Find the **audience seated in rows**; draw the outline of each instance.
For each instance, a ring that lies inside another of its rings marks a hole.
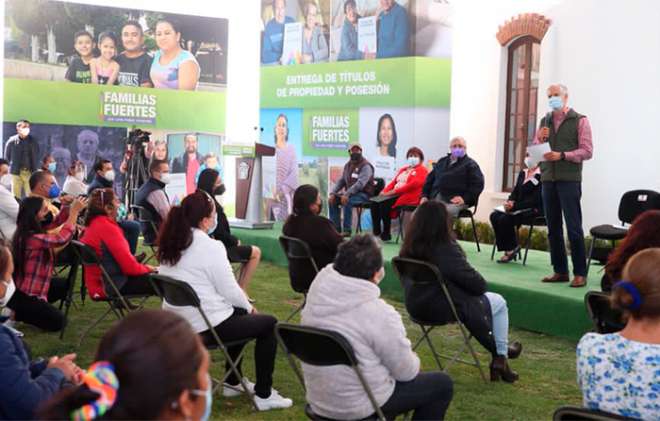
[[[256,378],[254,389],[256,406],[261,410],[291,407],[293,400],[282,397],[272,386],[277,345],[274,333],[275,317],[258,313],[248,300],[247,296],[236,282],[223,244],[209,237],[208,233],[215,228],[217,221],[214,201],[207,193],[198,190],[184,198],[180,205],[172,208],[160,233],[158,255],[161,265],[158,273],[189,284],[200,298],[202,308],[220,339],[227,342],[256,338],[255,354]],[[163,308],[177,313],[187,320],[208,344],[214,343],[213,336],[196,308],[171,306],[164,300]],[[240,380],[232,373],[225,382],[223,393],[227,397],[235,396],[243,392]],[[239,356],[245,343],[227,348],[230,355],[234,360]]]
[[[154,267],[139,263],[131,252],[129,245],[116,220],[118,210],[121,203],[119,199],[111,188],[100,188],[92,191],[89,201],[85,222],[86,228],[81,238],[81,242],[91,247],[95,252],[104,268],[112,279],[121,293],[127,295],[150,295],[155,293],[146,275],[155,271]],[[86,266],[84,270],[84,279],[90,298],[105,298],[114,293],[104,285],[100,269],[96,267]]]
[[[283,234],[304,241],[309,247],[318,270],[333,262],[339,245],[343,239],[330,220],[321,215],[322,211],[322,202],[318,189],[311,185],[302,185],[297,188],[293,197],[293,212],[288,218],[283,227]],[[294,290],[299,291],[307,291],[316,274],[310,266],[293,260],[289,265],[289,272]]]
[[[352,224],[352,217],[353,207],[360,204],[368,202],[369,198],[373,196],[375,192],[374,175],[374,167],[369,161],[365,159],[362,153],[362,147],[358,144],[354,144],[349,147],[348,152],[350,156],[350,160],[344,165],[342,175],[336,183],[330,194],[328,202],[329,206],[329,216],[338,232],[342,232],[342,226],[344,235],[350,235]],[[343,223],[340,217],[340,207],[342,207],[343,219]]]
[[[527,167],[519,172],[514,188],[503,206],[505,212],[498,210],[493,211],[489,217],[494,230],[497,249],[505,252],[497,263],[509,263],[516,256],[520,249],[516,227],[526,220],[542,215],[543,211],[541,194],[540,170],[538,165],[532,168],[528,168],[529,158],[525,158],[525,162]]]
[[[89,188],[84,182],[85,176],[85,171],[84,164],[78,160],[74,160],[71,164],[68,170],[67,175],[62,188],[63,192],[74,197],[79,196],[86,196]]]
[[[625,328],[619,332],[608,334],[587,333],[580,341],[577,347],[577,366],[578,382],[582,390],[584,406],[636,419],[657,420],[660,409],[660,248],[655,247],[639,251],[628,260],[622,272],[623,280],[613,285],[611,300],[612,307],[623,311],[627,321]]]
[[[388,185],[380,192],[379,196],[389,196],[391,199],[371,204],[371,213],[373,225],[373,231],[374,235],[379,236],[383,241],[387,241],[391,239],[390,229],[391,225],[391,218],[398,215],[396,208],[400,206],[417,206],[420,202],[422,191],[428,172],[427,168],[423,165],[424,157],[423,151],[416,147],[412,147],[407,152],[406,156],[408,165],[404,165]]]
[[[465,139],[461,137],[454,137],[450,143],[450,153],[434,164],[432,170],[428,175],[422,191],[421,203],[435,198],[447,205],[448,211],[452,218],[456,218],[460,211],[476,205],[479,197],[484,188],[484,178],[479,166],[476,162],[467,155],[467,147]]]
[[[78,386],[63,390],[38,411],[37,418],[43,420],[82,419],[127,420],[205,420],[210,418],[212,405],[212,383],[209,374],[210,359],[207,351],[185,320],[173,313],[160,310],[144,310],[131,313],[107,331],[99,343],[94,361]]]
[[[225,191],[225,186],[222,181],[220,174],[216,169],[207,168],[200,173],[198,181],[198,189],[205,192],[211,196],[214,202],[217,218],[217,226],[209,235],[213,238],[222,242],[225,247],[229,261],[233,263],[238,262],[242,263],[238,281],[240,287],[247,294],[249,284],[261,259],[261,251],[258,247],[251,245],[242,245],[237,237],[232,235],[227,217],[222,206],[215,197],[222,196]]]
[[[656,247],[660,247],[660,210],[648,210],[637,216],[630,227],[625,238],[621,241],[610,255],[605,266],[605,272],[601,281],[601,287],[603,291],[608,292],[611,290],[613,284],[621,280],[623,269],[628,260],[637,252],[649,248]]]
[[[65,298],[68,287],[64,279],[52,278],[55,259],[55,251],[67,245],[73,237],[76,227],[75,223],[81,210],[85,207],[86,203],[85,199],[74,199],[71,205],[68,218],[60,228],[52,232],[47,232],[44,227],[49,209],[45,200],[40,197],[26,197],[21,203],[17,223],[17,229],[14,236],[12,249],[14,261],[14,269],[13,278],[17,288],[32,300],[20,294],[7,306],[15,311],[14,317],[16,321],[24,321],[46,330],[60,330],[64,323],[64,318],[56,309],[38,302],[51,303]]]
[[[165,188],[170,181],[170,170],[168,161],[154,160],[149,166],[150,177],[137,191],[135,195],[135,203],[148,211],[153,222],[158,230],[170,211],[170,203]],[[147,243],[152,244],[156,241],[157,234],[149,223],[142,227],[145,240]]]
[[[5,159],[0,159],[0,238],[4,238],[6,240],[12,240],[16,227],[16,221],[19,209],[19,203],[14,196],[12,192],[12,177],[9,173],[9,164]]]
[[[490,367],[491,380],[502,380],[513,383],[518,379],[518,375],[510,369],[507,358],[516,358],[522,350],[522,345],[517,342],[509,346],[508,339],[509,324],[507,303],[501,295],[487,291],[487,281],[468,262],[464,252],[456,241],[451,226],[452,219],[445,205],[438,201],[429,201],[419,206],[406,230],[405,240],[399,256],[425,261],[434,265],[439,269],[461,321],[472,334],[492,355]],[[436,283],[404,285],[407,306],[412,316],[418,319],[442,323],[454,320],[440,285]]]
[[[371,235],[359,235],[341,245],[333,264],[323,268],[313,282],[307,296],[307,303],[302,312],[302,325],[335,331],[344,336],[353,348],[361,370],[387,420],[413,410],[413,420],[443,419],[452,397],[453,390],[452,381],[444,372],[420,372],[420,360],[413,351],[400,315],[393,307],[380,298],[379,284],[384,276],[383,260],[380,248]],[[344,366],[313,366],[302,363],[302,367],[306,386],[306,397],[314,412],[320,416],[335,419],[363,419],[373,414],[374,410],[354,371]]]

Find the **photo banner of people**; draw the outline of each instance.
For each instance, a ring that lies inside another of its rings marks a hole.
[[[12,151],[11,140],[28,128],[28,137],[34,140],[36,168],[29,167],[32,172],[53,160],[56,179],[62,187],[68,178],[84,172],[83,182],[88,183],[100,174],[93,169],[101,159],[110,160],[115,174],[113,183],[118,193],[125,192],[135,162],[139,161],[143,179],[149,164],[155,159],[167,159],[173,172],[170,200],[175,202],[195,189],[199,172],[206,167],[216,168],[222,173],[227,73],[227,45],[228,23],[226,19],[45,0],[6,0],[5,7],[4,114],[2,156]],[[132,136],[136,128],[152,134],[136,141]]]
[[[446,154],[449,137],[449,118],[451,75],[451,6],[447,0],[262,0],[262,16],[264,27],[262,35],[261,108],[262,143],[277,146],[272,168],[264,176],[264,185],[273,184],[272,188],[264,190],[266,215],[275,220],[284,220],[291,211],[287,194],[302,184],[312,184],[318,187],[325,203],[349,158],[349,146],[360,143],[363,155],[374,168],[374,176],[388,183],[407,162],[406,154],[409,148],[418,147],[424,152],[426,166]],[[362,228],[371,227],[369,212],[362,212]],[[296,162],[295,173],[290,167]],[[282,139],[278,141],[278,126]]]

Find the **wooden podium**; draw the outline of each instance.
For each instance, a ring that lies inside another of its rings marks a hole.
[[[271,229],[274,223],[270,221],[264,221],[263,211],[262,182],[262,156],[275,156],[275,148],[264,144],[255,143],[255,157],[238,158],[236,164],[236,218],[229,221],[231,227],[254,229]]]

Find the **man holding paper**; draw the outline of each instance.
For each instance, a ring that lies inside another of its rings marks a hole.
[[[286,16],[286,0],[273,0],[272,4],[274,17],[267,23],[264,29],[261,59],[262,64],[268,65],[279,64],[283,51],[285,25],[291,23],[295,22],[293,18]]]
[[[544,278],[542,282],[569,282],[568,265],[562,225],[562,213],[566,222],[571,251],[574,277],[570,287],[585,287],[587,273],[586,254],[582,224],[581,197],[582,162],[591,158],[593,149],[591,128],[587,117],[578,113],[567,105],[568,91],[564,85],[556,84],[550,86],[547,91],[549,105],[552,111],[546,114],[541,120],[534,142],[536,144],[547,142],[552,150],[543,155],[545,161],[540,164],[541,168],[542,196],[547,223],[552,263],[554,271],[553,275]]]

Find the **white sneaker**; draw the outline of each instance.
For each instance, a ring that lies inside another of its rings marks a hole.
[[[223,396],[228,398],[235,397],[239,396],[245,392],[242,384],[240,383],[237,385],[231,385],[225,382],[223,385],[223,393],[222,391]],[[250,392],[254,394],[254,383],[251,382],[246,378],[243,379],[246,384]]]
[[[254,399],[255,403],[259,411],[267,411],[273,409],[280,409],[292,407],[293,403],[291,399],[282,397],[275,389],[271,389],[271,395],[267,398],[261,398],[255,394]]]

